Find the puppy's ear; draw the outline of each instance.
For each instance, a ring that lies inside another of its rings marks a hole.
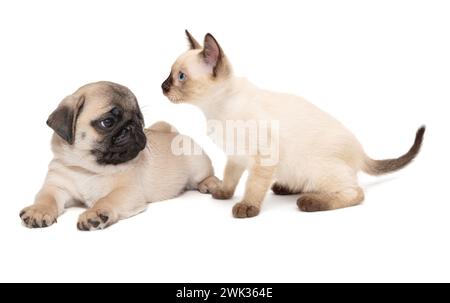
[[[224,65],[224,54],[220,46],[216,40],[212,35],[208,33],[204,39],[204,48],[202,52],[201,51],[201,56],[203,56],[204,62],[208,65],[212,67],[213,71],[213,76],[216,77]]]
[[[59,136],[71,145],[74,143],[75,135],[75,128],[77,119],[81,111],[85,101],[84,96],[76,97],[71,95],[65,98],[53,112],[49,117],[47,121],[47,125],[53,129]]]
[[[185,30],[186,35],[189,45],[189,46],[191,50],[195,49],[199,49],[203,48],[201,46],[194,37],[190,34],[188,30]]]

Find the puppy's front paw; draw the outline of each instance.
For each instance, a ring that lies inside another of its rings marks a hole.
[[[198,190],[202,193],[206,194],[209,193],[213,193],[220,187],[222,182],[216,177],[214,176],[210,176],[201,182],[198,186]]]
[[[19,215],[24,225],[29,228],[42,228],[47,227],[57,222],[56,220],[57,216],[57,212],[53,209],[42,205],[34,205],[27,207],[22,210]]]
[[[258,215],[260,211],[260,207],[247,203],[246,201],[235,204],[232,210],[233,216],[236,218],[249,218],[254,217]]]
[[[77,229],[84,231],[92,231],[106,228],[116,222],[117,220],[114,216],[113,212],[108,210],[102,209],[89,209],[80,215],[77,224]]]

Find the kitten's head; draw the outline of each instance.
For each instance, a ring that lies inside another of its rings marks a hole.
[[[189,44],[190,49],[179,57],[173,65],[169,76],[162,84],[162,88],[164,95],[168,97],[173,103],[194,102],[206,96],[216,87],[222,82],[230,78],[232,73],[231,67],[223,51],[217,41],[211,34],[207,34],[204,39],[204,46],[202,47],[193,37],[186,29],[186,34]]]

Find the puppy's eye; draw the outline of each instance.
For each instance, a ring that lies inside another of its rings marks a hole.
[[[108,119],[101,120],[100,123],[99,123],[102,128],[107,129],[111,128],[114,124],[115,123],[114,119],[110,118],[106,118]]]
[[[186,74],[182,72],[179,72],[178,79],[178,80],[182,82],[186,80]]]

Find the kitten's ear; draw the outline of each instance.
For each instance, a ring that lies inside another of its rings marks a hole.
[[[191,50],[195,49],[199,49],[203,48],[201,46],[194,37],[190,34],[188,30],[185,30],[185,31],[189,45],[189,46]]]
[[[75,137],[75,128],[77,119],[81,111],[84,104],[84,97],[82,96],[78,98],[72,95],[65,98],[52,113],[49,117],[47,121],[47,125],[53,129],[61,138],[71,145],[74,143]]]
[[[204,48],[201,54],[206,64],[211,66],[213,69],[213,74],[215,78],[224,63],[224,54],[220,46],[217,41],[212,35],[208,33],[204,39]]]

